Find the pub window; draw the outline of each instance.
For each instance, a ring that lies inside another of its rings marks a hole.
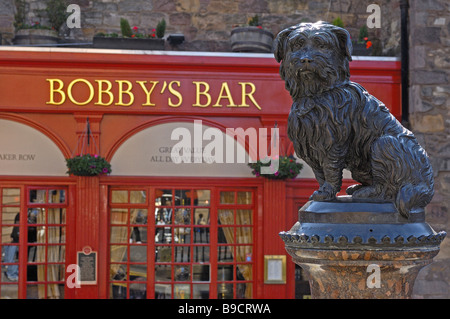
[[[26,279],[26,297],[33,299],[37,298],[41,299],[46,298],[50,298],[55,299],[64,298],[65,273],[66,234],[67,206],[66,189],[52,188],[44,188],[28,189],[27,208],[26,239],[27,256]]]
[[[14,188],[0,187],[0,233],[1,237],[0,248],[1,255],[0,262],[1,271],[0,284],[0,299],[14,299],[18,298],[19,261],[18,259],[19,245],[20,204],[20,200],[21,192],[20,188]]]
[[[110,264],[109,277],[109,297],[116,299],[126,298],[187,299],[242,298],[253,298],[254,265],[253,246],[254,245],[253,226],[254,200],[252,191],[220,191],[213,187],[209,189],[201,188],[197,189],[189,188],[182,189],[167,187],[157,188],[150,187],[142,189],[128,189],[112,188],[110,192],[109,219],[110,226],[109,243]]]
[[[208,299],[210,294],[211,271],[210,246],[210,213],[211,191],[203,189],[198,190],[180,189],[156,189],[155,195],[155,299]]]
[[[217,280],[218,285],[217,290],[217,299],[247,299],[253,297],[253,262],[254,258],[253,246],[254,242],[253,237],[253,193],[248,191],[221,191],[218,209],[218,236],[217,240],[218,244],[217,248],[218,252],[217,259],[218,263]]]

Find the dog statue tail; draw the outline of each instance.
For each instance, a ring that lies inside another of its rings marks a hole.
[[[425,207],[431,200],[434,194],[434,190],[428,185],[422,182],[420,185],[407,184],[401,187],[397,195],[394,203],[399,213],[406,218],[409,218],[410,212],[413,209],[419,207]]]
[[[432,168],[425,151],[417,144],[409,150],[416,150],[415,155],[418,160],[412,168],[410,177],[411,179],[400,187],[394,203],[399,213],[406,218],[408,218],[412,209],[419,208],[424,208],[432,200],[434,193],[434,181]]]

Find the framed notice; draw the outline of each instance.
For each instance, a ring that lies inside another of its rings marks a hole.
[[[97,265],[98,261],[97,256],[97,252],[92,250],[90,247],[84,247],[82,251],[78,251],[77,254],[78,276],[78,282],[83,285],[92,285],[97,284]]]
[[[264,258],[264,284],[286,284],[286,255],[265,255]]]

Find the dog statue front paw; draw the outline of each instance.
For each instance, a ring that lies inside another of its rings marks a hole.
[[[331,185],[325,182],[322,186],[311,195],[310,199],[316,201],[327,201],[334,200],[336,197],[336,193],[337,193]]]

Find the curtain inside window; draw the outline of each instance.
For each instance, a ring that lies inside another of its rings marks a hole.
[[[232,250],[234,259],[238,262],[247,262],[247,256],[252,256],[252,245],[253,241],[252,234],[252,227],[222,227],[222,228],[228,245],[238,244],[250,244],[248,245],[239,245],[235,247],[235,250]],[[252,216],[252,210],[238,210],[236,216],[236,225],[243,225],[251,224]],[[219,214],[219,220],[222,225],[234,225],[233,210],[220,210]],[[252,266],[249,264],[236,265],[246,281],[252,279]],[[245,292],[245,298],[252,298],[252,284],[247,282]],[[234,236],[234,229],[236,229],[236,239]]]

